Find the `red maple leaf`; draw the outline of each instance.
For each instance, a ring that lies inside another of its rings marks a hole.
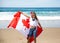
[[[26,25],[26,28],[29,28],[30,24],[29,23],[29,19],[24,20],[26,19],[22,19],[22,22],[25,27]]]

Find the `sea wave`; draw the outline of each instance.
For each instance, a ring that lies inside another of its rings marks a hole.
[[[31,11],[37,12],[35,13],[39,16],[60,16],[60,7],[54,7],[50,8],[52,7],[48,8],[22,8],[16,7],[18,8],[14,7],[0,7],[0,13],[3,12],[15,12],[19,11],[26,12],[28,14],[30,14]]]

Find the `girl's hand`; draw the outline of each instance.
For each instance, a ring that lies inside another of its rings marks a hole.
[[[20,11],[22,15],[23,13],[24,15],[24,13]]]
[[[42,28],[40,25],[39,28]]]

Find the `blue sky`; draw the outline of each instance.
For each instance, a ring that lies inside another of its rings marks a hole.
[[[60,0],[0,0],[0,7],[60,7]]]

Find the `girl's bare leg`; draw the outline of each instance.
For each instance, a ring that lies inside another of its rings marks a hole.
[[[36,43],[36,38],[34,38],[34,43]]]
[[[27,43],[30,43],[30,40],[29,42],[30,38],[29,36],[28,39]]]

